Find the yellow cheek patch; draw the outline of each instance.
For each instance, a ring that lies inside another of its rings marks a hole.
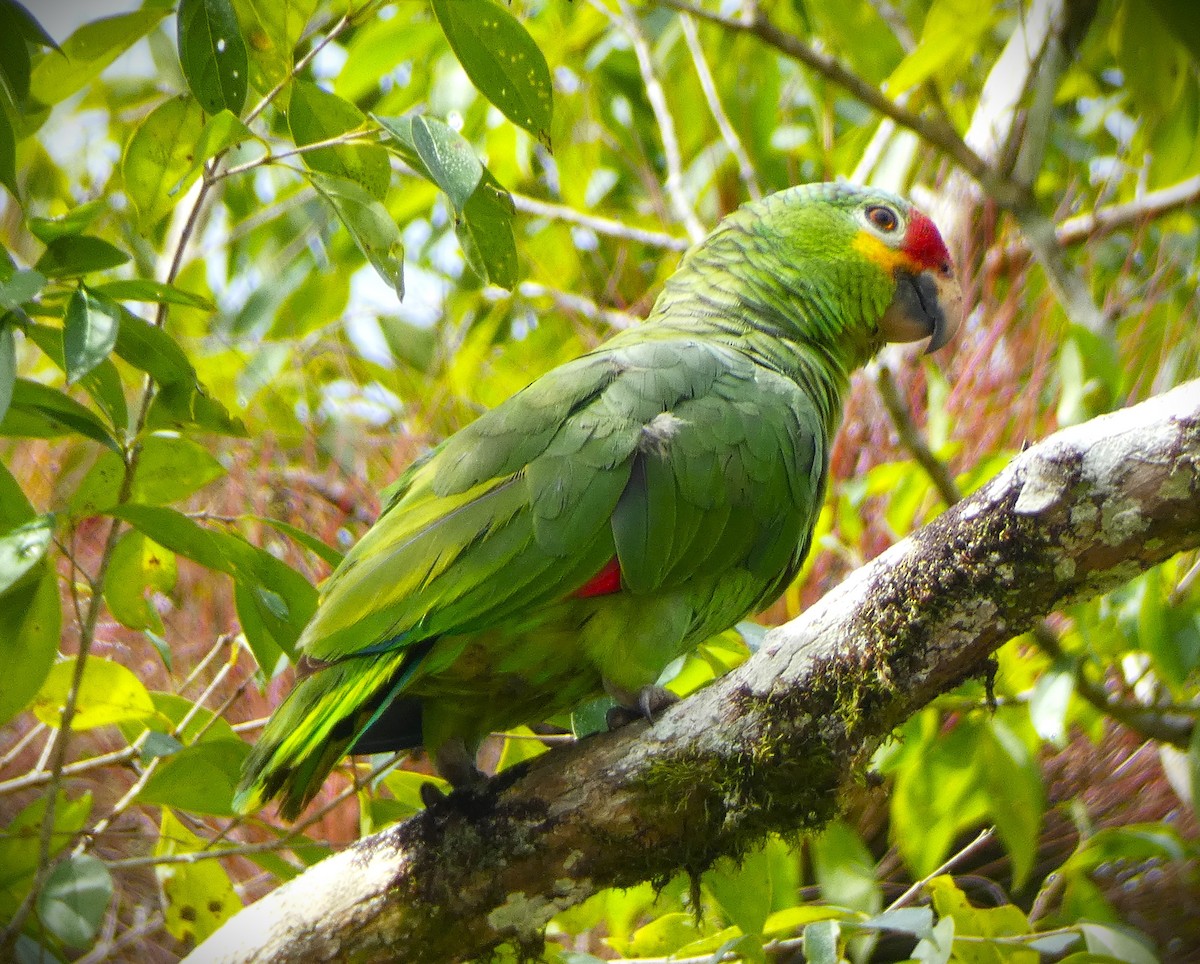
[[[897,268],[902,267],[919,274],[920,266],[908,255],[902,251],[893,249],[874,235],[864,230],[860,230],[852,241],[852,249],[890,274],[894,274]]]

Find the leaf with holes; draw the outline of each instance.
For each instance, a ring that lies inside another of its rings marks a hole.
[[[483,175],[483,167],[470,145],[460,134],[438,119],[417,115],[411,119],[411,132],[414,145],[421,159],[439,187],[448,197],[459,216],[478,186]]]
[[[230,0],[181,0],[177,17],[177,33],[180,62],[189,87],[206,112],[212,116],[224,109],[240,115],[248,93],[248,54],[239,23]]]
[[[551,75],[543,54],[518,20],[503,7],[489,0],[432,0],[433,9],[459,62],[475,86],[512,121],[527,130],[549,148],[553,108]]]

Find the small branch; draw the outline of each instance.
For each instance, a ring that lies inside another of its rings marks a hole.
[[[1105,205],[1085,214],[1073,216],[1059,223],[1055,229],[1056,242],[1061,246],[1077,244],[1114,230],[1146,222],[1200,204],[1200,174],[1171,186],[1151,191],[1132,201]],[[1000,250],[989,252],[987,263],[989,269],[997,269],[1007,262],[1030,254],[1029,244],[1023,239]]]
[[[330,147],[364,145],[373,145],[377,143],[375,136],[382,132],[380,128],[347,132],[336,136],[277,152],[269,152],[259,157],[239,165],[216,172],[212,175],[212,180],[217,181],[261,167],[277,163],[286,159]]]
[[[516,193],[510,193],[516,210],[539,217],[576,224],[602,235],[628,240],[672,251],[685,251],[691,244],[690,240],[661,232],[632,226],[608,218],[584,213],[568,206],[544,201]]]
[[[895,910],[904,906],[912,900],[935,878],[946,873],[963,860],[990,842],[995,834],[994,827],[988,827],[979,834],[976,838],[950,857],[941,865],[930,874],[920,880],[913,883],[910,887],[888,906],[887,911]]]
[[[688,0],[656,0],[660,4],[734,31],[751,34],[818,73],[844,89],[867,106],[917,134],[934,147],[953,159],[991,193],[1008,201],[1012,200],[1013,192],[1010,186],[994,177],[987,163],[975,153],[947,122],[923,117],[902,106],[833,57],[818,51],[796,37],[781,30],[764,14],[756,10],[749,19],[739,19],[708,10]]]
[[[1040,622],[1031,629],[1031,634],[1039,648],[1056,661],[1074,665],[1075,690],[1082,698],[1096,709],[1144,738],[1169,744],[1187,751],[1197,722],[1194,712],[1176,711],[1163,707],[1148,706],[1112,699],[1102,684],[1093,681],[1087,673],[1084,661],[1070,656],[1063,650],[1055,633],[1046,623]]]
[[[888,364],[880,362],[877,366],[875,382],[881,398],[896,429],[901,442],[927,474],[944,502],[949,506],[961,501],[962,494],[946,466],[931,450],[923,435],[913,421],[905,401],[901,396]]]
[[[728,148],[738,165],[739,175],[750,197],[756,201],[763,196],[756,173],[742,142],[724,109],[710,68],[702,47],[694,18],[682,12],[679,17],[684,37],[692,57],[700,83],[711,113]]]
[[[697,216],[683,185],[681,154],[674,121],[662,86],[655,72],[649,44],[636,15],[629,6],[628,0],[619,0],[620,14],[615,16],[597,0],[591,0],[597,8],[613,17],[620,23],[632,42],[648,100],[655,117],[663,146],[667,173],[664,184],[677,217],[681,221],[693,243],[699,242],[707,233]]]
[[[615,330],[623,330],[639,323],[642,319],[628,313],[603,307],[590,299],[531,281],[525,281],[519,285],[517,291],[521,297],[531,300],[548,298],[561,310],[579,315],[593,322],[607,326]],[[505,289],[494,289],[497,299],[511,297],[512,293]],[[493,289],[488,289],[489,296]]]

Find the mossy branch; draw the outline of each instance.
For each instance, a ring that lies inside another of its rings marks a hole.
[[[1058,607],[1108,590],[1180,552],[1200,546],[1200,381],[1193,381],[1150,401],[1063,431],[1024,452],[986,486],[855,573],[799,618],[769,633],[759,653],[728,676],[672,708],[652,725],[638,724],[553,751],[494,780],[478,795],[458,795],[319,864],[241,913],[187,959],[192,962],[308,961],[318,959],[441,961],[475,958],[503,941],[536,948],[540,929],[554,914],[603,888],[701,870],[723,854],[739,854],[769,831],[815,830],[837,813],[841,790],[859,778],[872,751],[905,718],[979,669],[990,652]]]

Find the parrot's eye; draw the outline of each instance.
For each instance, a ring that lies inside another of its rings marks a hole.
[[[888,207],[880,205],[875,205],[867,208],[865,213],[869,221],[877,228],[885,233],[890,233],[896,230],[899,224],[899,218],[895,211]]]

